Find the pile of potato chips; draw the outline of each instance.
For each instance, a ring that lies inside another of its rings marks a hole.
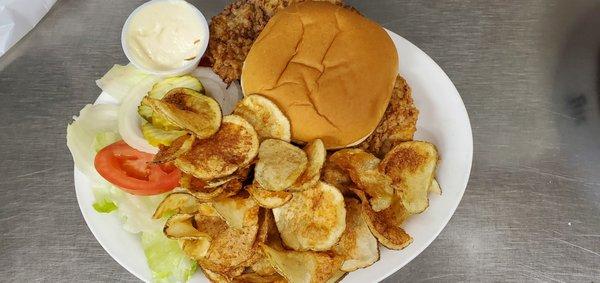
[[[154,218],[168,218],[163,231],[170,238],[179,240],[184,252],[197,263],[212,282],[337,282],[348,272],[369,266],[379,259],[379,243],[390,249],[401,249],[412,243],[412,238],[400,227],[410,215],[420,213],[427,208],[429,191],[441,192],[434,177],[438,156],[435,146],[427,142],[413,141],[399,143],[381,160],[364,150],[353,148],[328,153],[321,140],[315,140],[301,147],[291,142],[290,122],[273,102],[259,95],[249,95],[239,102],[233,114],[221,118],[221,112],[209,98],[191,98],[175,88],[164,99],[149,101],[153,109],[189,132],[161,149],[154,161],[159,163],[172,162],[185,174],[181,180],[181,187],[166,197],[154,214]]]

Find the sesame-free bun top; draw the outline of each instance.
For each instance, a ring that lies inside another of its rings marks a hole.
[[[273,16],[252,46],[244,63],[241,79],[244,95],[260,94],[274,101],[291,121],[292,139],[299,142],[308,142],[317,138],[322,139],[327,149],[341,148],[357,144],[373,132],[383,115],[389,101],[398,69],[398,59],[395,47],[391,39],[382,27],[351,10],[325,2],[308,1],[285,8]]]

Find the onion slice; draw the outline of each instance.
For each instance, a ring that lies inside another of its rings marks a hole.
[[[118,123],[119,133],[124,141],[130,146],[138,150],[149,153],[154,154],[158,153],[158,148],[151,145],[148,142],[143,136],[141,129],[141,118],[138,112],[138,107],[143,99],[151,89],[154,84],[158,82],[161,78],[152,76],[143,80],[130,90],[129,94],[123,101],[119,108],[118,119]]]
[[[223,115],[228,115],[232,113],[237,103],[242,97],[242,92],[239,83],[235,82],[231,83],[229,86],[225,83],[222,80],[211,68],[205,67],[199,67],[190,74],[199,79],[204,86],[206,94],[216,100],[220,105]]]

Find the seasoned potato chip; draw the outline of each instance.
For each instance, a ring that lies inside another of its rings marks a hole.
[[[274,248],[267,245],[262,245],[263,250],[269,260],[278,273],[284,277],[290,282],[298,283],[325,282],[331,279],[337,280],[340,276],[339,267],[341,264],[341,259],[324,252],[300,251],[291,251]]]
[[[197,260],[205,257],[207,253],[210,246],[210,240],[207,238],[199,238],[195,240],[184,240],[182,245],[182,249],[185,254],[192,259]]]
[[[256,239],[254,243],[252,248],[255,252],[253,254],[244,265],[246,267],[252,269],[252,266],[259,268],[261,266],[255,266],[259,262],[265,258],[264,254],[261,249],[259,245],[266,243],[268,238],[269,234],[274,233],[278,234],[277,229],[274,223],[272,212],[269,210],[261,209],[259,215],[259,229],[257,233]],[[260,274],[265,274],[261,272],[267,272],[270,271],[263,268],[264,269],[259,270]]]
[[[230,227],[225,221],[218,217],[207,216],[200,214],[196,214],[195,219],[199,231],[208,235],[212,238],[211,243],[206,256],[198,261],[200,265],[204,268],[223,275],[231,276],[241,268],[242,270],[250,264],[246,263],[251,259],[256,252],[254,244],[256,239],[259,228],[259,219],[258,213],[251,216],[254,219],[248,219],[248,225],[240,229]]]
[[[186,153],[191,149],[193,144],[195,140],[195,135],[183,135],[172,142],[170,146],[166,147],[165,146],[161,147],[158,153],[154,157],[153,162],[158,163],[162,163],[169,162],[175,160],[179,156]]]
[[[321,174],[321,170],[324,165],[327,153],[323,143],[320,139],[316,139],[309,143],[303,148],[308,158],[308,162],[306,170],[302,174],[288,190],[291,191],[303,191],[311,188],[315,186],[319,181]]]
[[[433,179],[432,182],[431,186],[429,188],[429,192],[434,193],[438,195],[441,195],[442,193],[441,187],[440,186],[436,179]]]
[[[345,149],[336,152],[330,156],[330,161],[346,171],[349,175],[351,179],[360,189],[364,191],[371,197],[370,202],[373,210],[378,211],[385,209],[391,205],[394,192],[391,179],[387,176],[379,171],[377,167],[380,162],[375,156],[360,149]]]
[[[196,178],[189,174],[183,173],[180,182],[181,187],[193,190],[204,191],[208,191],[207,189],[215,188],[224,184],[236,178],[231,175],[226,177],[209,180],[203,180]]]
[[[261,143],[258,152],[258,161],[255,168],[255,179],[265,190],[278,191],[284,190],[294,184],[294,183],[306,169],[308,160],[305,152],[291,144],[280,140],[272,139],[267,139]]]
[[[272,266],[270,262],[266,257],[262,256],[259,260],[257,260],[254,264],[250,266],[250,269],[255,273],[262,276],[267,276],[275,274],[277,272]],[[262,249],[261,252],[262,254]]]
[[[353,185],[352,181],[348,173],[344,170],[329,160],[326,161],[322,170],[321,176],[321,180],[339,189],[342,194],[346,196],[347,195],[352,195],[353,193],[346,188]]]
[[[201,269],[207,278],[211,283],[229,283],[230,279],[229,281],[228,278],[218,273],[212,271],[208,269],[204,268],[201,267]]]
[[[290,122],[277,105],[265,97],[258,95],[249,95],[239,102],[234,110],[234,114],[244,118],[256,129],[260,140],[269,139],[269,138],[278,139],[288,142],[291,140],[291,133]]]
[[[284,191],[272,191],[266,190],[261,187],[256,183],[245,187],[246,191],[252,196],[261,207],[270,208],[274,208],[279,207],[283,205],[292,199],[292,193]]]
[[[360,201],[350,198],[345,200],[346,208],[346,228],[339,241],[332,249],[337,254],[343,257],[344,261],[340,269],[347,272],[353,271],[357,269],[369,266],[379,259],[379,252],[377,239],[372,234],[367,224],[362,217],[362,207]]]
[[[187,193],[191,194],[199,200],[205,202],[209,202],[214,201],[232,196],[236,194],[243,188],[242,182],[235,177],[226,177],[225,183],[219,186],[214,188],[210,185],[206,185],[207,182],[193,177],[193,176],[184,173],[180,181],[181,187],[185,188]],[[215,180],[211,180],[213,181],[208,182],[215,182]]]
[[[325,282],[327,283],[336,283],[341,281],[347,274],[347,272],[341,270],[337,270],[339,271],[334,272],[332,276]]]
[[[400,195],[406,209],[411,214],[422,213],[428,206],[428,193],[433,180],[438,159],[438,154],[434,145],[430,143],[421,141],[401,142],[388,152],[379,166],[381,171],[390,176]]]
[[[265,275],[261,275],[256,273],[246,273],[234,278],[233,281],[235,283],[286,283],[288,282],[285,278],[278,274]]]
[[[399,211],[395,211],[396,206],[392,206],[380,212],[375,212],[370,205],[363,191],[356,189],[352,189],[361,200],[363,208],[362,211],[363,218],[367,224],[371,232],[378,240],[381,244],[390,249],[399,250],[404,248],[414,241],[411,236],[406,233],[403,229],[398,226],[399,218]]]
[[[217,212],[227,223],[232,228],[242,229],[244,226],[255,225],[256,219],[259,212],[259,205],[249,196],[236,195],[238,196],[229,197],[211,203]]]
[[[228,283],[232,282],[235,277],[239,276],[243,273],[244,269],[245,268],[241,268],[233,269],[231,270],[226,273],[220,273],[209,269],[204,266],[199,262],[199,266],[202,271],[209,281],[213,283]]]
[[[230,115],[223,118],[223,122],[218,132],[209,138],[197,141],[190,151],[180,156],[174,161],[176,166],[182,171],[199,179],[208,180],[225,177],[232,174],[237,170],[246,166],[256,157],[259,145],[257,136],[255,131],[249,123],[239,116]]]
[[[273,209],[274,218],[279,232],[284,243],[289,247],[295,250],[310,250],[321,251],[330,249],[339,239],[345,229],[346,223],[346,213],[343,196],[336,188],[320,181],[314,188],[294,194],[291,201],[280,207]]]
[[[159,113],[167,119],[168,121],[177,126],[191,131],[201,139],[208,138],[217,132],[221,123],[222,115],[221,110],[217,102],[213,99],[207,96],[201,95],[191,95],[186,93],[193,90],[182,88],[175,88],[167,93],[162,100],[155,99],[148,97],[143,98],[142,104],[151,106],[154,111]]]
[[[165,224],[163,232],[168,237],[174,239],[185,239],[192,240],[200,238],[206,238],[210,239],[210,235],[204,232],[198,230],[195,222],[194,221],[194,215],[190,214],[176,214],[169,218]]]
[[[197,212],[200,208],[200,201],[193,196],[187,193],[181,192],[171,193],[160,203],[152,217],[154,219],[159,219],[165,216],[170,213],[181,214],[192,214]]]

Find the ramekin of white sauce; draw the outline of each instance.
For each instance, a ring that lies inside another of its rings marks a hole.
[[[209,28],[205,17],[197,8],[183,0],[154,0],[141,5],[133,11],[124,24],[121,36],[121,41],[124,52],[131,63],[138,68],[146,72],[162,76],[175,76],[191,72],[198,64],[208,45],[209,37]]]

